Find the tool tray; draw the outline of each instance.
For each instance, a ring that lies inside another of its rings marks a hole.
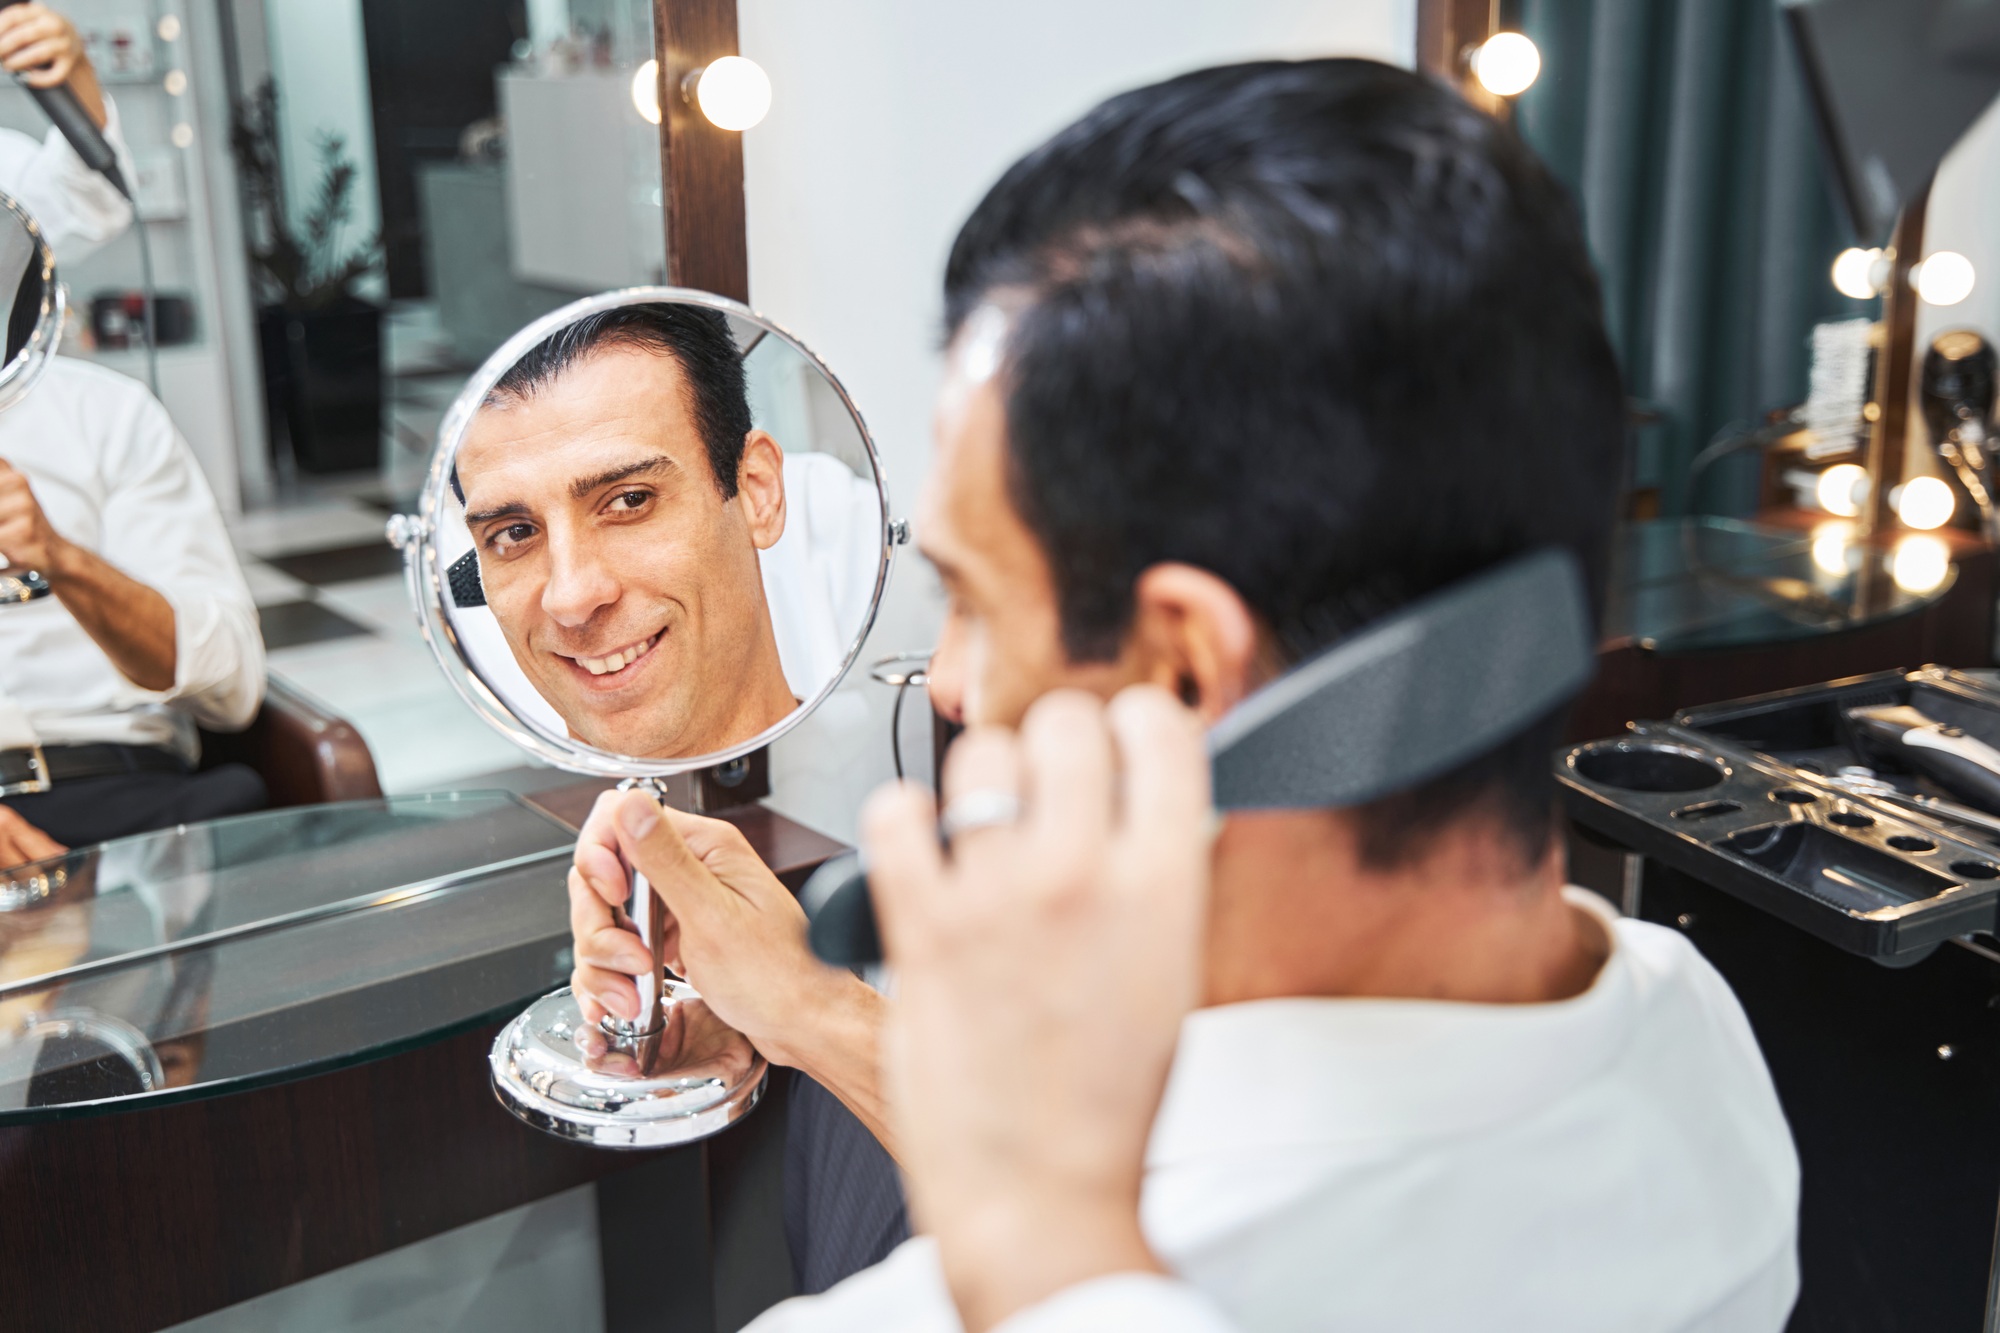
[[[1900,793],[1950,798],[1950,793],[1864,748],[1849,726],[1846,709],[1874,704],[1908,704],[1979,739],[2000,747],[2000,683],[1973,673],[1930,667],[1857,677],[1687,710],[1668,721],[1633,723],[1627,735],[1565,748],[1556,759],[1566,810],[1584,828],[1732,894],[1842,949],[1896,966],[1917,962],[1949,938],[1994,931],[2000,904],[2000,833],[1844,788],[1837,779],[1842,767],[1865,766]]]

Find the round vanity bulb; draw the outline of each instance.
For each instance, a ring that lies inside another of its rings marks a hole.
[[[1541,57],[1533,41],[1519,32],[1499,32],[1490,37],[1471,53],[1471,69],[1479,84],[1488,92],[1496,96],[1511,97],[1523,92],[1535,82],[1541,67]]]
[[[1969,296],[1975,284],[1976,276],[1973,264],[1964,255],[1951,251],[1937,251],[1916,266],[1912,279],[1919,296],[1928,304],[1946,306],[1957,304]]]
[[[1923,535],[1909,535],[1900,540],[1894,549],[1891,559],[1890,570],[1892,580],[1899,589],[1914,594],[1928,593],[1939,587],[1949,575],[1951,562],[1949,549],[1940,538]]]
[[[730,55],[711,62],[702,71],[695,92],[696,100],[704,116],[719,128],[736,131],[746,130],[762,122],[770,109],[772,93],[770,79],[758,64],[744,57]]]
[[[1813,528],[1810,551],[1814,565],[1823,573],[1833,578],[1844,578],[1854,571],[1858,550],[1854,542],[1855,530],[1852,522],[1836,519],[1823,522]]]
[[[1842,295],[1859,300],[1872,298],[1878,294],[1879,289],[1874,270],[1884,254],[1879,248],[1865,249],[1850,247],[1839,254],[1833,264],[1831,272],[1833,284]]]
[[[1949,521],[1956,506],[1956,498],[1946,482],[1934,476],[1919,476],[1900,487],[1893,501],[1899,519],[1908,527],[1921,530],[1936,529]]]
[[[1820,474],[1815,490],[1815,496],[1821,508],[1831,514],[1846,518],[1858,517],[1868,486],[1868,474],[1863,467],[1849,462],[1830,467]]]
[[[635,71],[630,88],[631,99],[640,116],[651,124],[660,124],[661,112],[658,94],[658,64],[656,59],[648,59]]]

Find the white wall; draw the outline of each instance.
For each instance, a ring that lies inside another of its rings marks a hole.
[[[1019,155],[1112,93],[1194,68],[1255,57],[1360,54],[1411,64],[1414,54],[1415,0],[1018,0],[1005,6],[920,0],[739,0],[740,49],[770,73],[775,95],[768,119],[744,136],[752,304],[799,334],[841,377],[868,420],[887,468],[894,513],[910,515],[929,463],[929,411],[939,369],[940,278],[955,229],[994,179]],[[894,652],[929,648],[939,619],[935,583],[912,551],[903,551],[872,639],[842,691],[774,752],[775,805],[836,836],[852,839],[854,815],[868,790],[889,776],[888,713],[892,691],[867,680],[866,663]],[[928,774],[926,709],[914,698],[906,709],[905,752]]]

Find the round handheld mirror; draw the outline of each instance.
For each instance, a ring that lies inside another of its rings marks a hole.
[[[0,411],[17,403],[31,390],[57,351],[64,323],[65,297],[57,278],[53,253],[35,220],[12,197],[0,193],[0,293],[6,294],[5,347],[0,353]],[[0,552],[0,605],[31,601],[48,595],[52,588],[40,570],[12,567]]]
[[[391,520],[422,627],[447,677],[474,712],[532,755],[569,771],[623,779],[664,799],[663,778],[748,757],[798,724],[837,687],[871,629],[896,541],[877,455],[863,421],[837,380],[797,338],[738,303],[703,292],[658,286],[607,293],[556,310],[517,333],[475,373],[444,418],[417,516]],[[565,1137],[607,1146],[650,1147],[698,1139],[732,1122],[757,1102],[766,1062],[667,967],[664,907],[637,873],[625,912],[656,958],[637,1020],[588,1024],[568,989],[540,999],[500,1033],[490,1057],[499,1099],[522,1120]]]

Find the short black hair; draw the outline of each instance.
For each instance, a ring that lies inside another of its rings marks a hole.
[[[1624,398],[1577,212],[1562,187],[1511,131],[1435,80],[1366,59],[1324,59],[1208,68],[1112,98],[1014,165],[979,204],[956,238],[944,278],[948,333],[997,293],[1015,304],[1002,361],[1010,495],[1051,564],[1066,651],[1078,662],[1113,657],[1130,628],[1139,573],[1160,561],[1190,562],[1227,580],[1261,618],[1285,661],[1297,661],[1413,599],[1526,551],[1555,545],[1574,551],[1600,601],[1622,462]],[[1377,867],[1413,860],[1431,831],[1472,813],[1499,817],[1533,859],[1546,851],[1555,797],[1549,755],[1563,728],[1559,712],[1456,771],[1362,810],[1362,856]]]
[[[504,373],[489,392],[488,401],[528,398],[592,352],[612,347],[629,347],[673,357],[693,393],[690,407],[718,488],[725,500],[735,497],[744,442],[753,425],[742,356],[724,314],[704,307],[666,302],[648,302],[600,311],[566,325],[531,349]]]

